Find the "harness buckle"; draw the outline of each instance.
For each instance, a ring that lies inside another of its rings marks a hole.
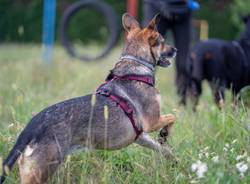
[[[102,95],[106,96],[110,96],[110,92],[107,90],[99,89],[99,91],[98,89],[96,93]]]

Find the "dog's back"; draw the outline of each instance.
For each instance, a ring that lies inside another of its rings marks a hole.
[[[247,60],[242,46],[238,42],[234,42],[216,39],[208,39],[210,40],[198,42],[192,49],[190,54],[189,63],[190,67],[188,72],[191,78],[198,81],[207,80],[210,82],[217,81],[223,81],[224,85],[229,88],[232,83],[236,85],[240,83],[240,84],[244,85],[245,83],[242,74],[245,69],[244,67]]]
[[[220,71],[224,68],[221,68],[223,62],[223,65],[225,60],[225,55],[221,54],[224,52],[224,45],[227,44],[227,41],[216,39],[210,39],[210,40],[198,42],[191,50],[190,53],[188,60],[188,66],[189,64],[188,73],[191,78],[195,79],[200,81],[204,79],[210,80],[214,77],[218,78],[222,77]]]

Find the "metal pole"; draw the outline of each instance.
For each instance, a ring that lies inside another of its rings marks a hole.
[[[136,18],[137,16],[137,11],[138,1],[136,0],[127,0],[127,12],[131,15]]]
[[[56,0],[44,0],[43,3],[44,3],[43,10],[43,23],[42,44],[42,58],[44,63],[48,64],[52,62],[53,50],[54,44],[55,26],[56,8]]]

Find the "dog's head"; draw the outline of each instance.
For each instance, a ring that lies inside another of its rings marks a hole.
[[[157,31],[157,22],[158,24],[160,17],[158,13],[149,23],[148,26],[142,29],[140,28],[139,24],[134,17],[130,16],[128,13],[125,13],[122,18],[123,27],[127,32],[127,38],[126,36],[127,41],[125,45],[124,52],[136,56],[142,56],[149,62],[155,66],[157,65],[162,67],[166,67],[170,65],[171,64],[169,60],[171,58],[175,57],[176,55],[177,49],[166,44],[164,39],[162,35]]]
[[[250,40],[250,14],[246,15],[241,18],[245,25],[245,29],[241,34],[241,39],[244,40]]]
[[[247,24],[249,21],[250,23],[250,14],[248,14],[246,15],[241,18],[244,23]]]

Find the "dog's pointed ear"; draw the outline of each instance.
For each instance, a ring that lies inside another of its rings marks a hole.
[[[152,20],[150,22],[147,27],[147,29],[155,31],[157,31],[157,26],[161,18],[160,14],[158,14],[160,13],[156,14]]]
[[[159,32],[157,30],[157,24],[159,23],[160,19],[160,14],[156,14],[152,20],[150,22],[146,28],[146,30],[149,30],[150,35],[148,39],[150,46],[156,45],[155,44],[156,42],[159,34],[155,32]],[[151,32],[152,31],[154,32]]]
[[[124,13],[122,17],[122,21],[124,29],[128,32],[132,30],[132,29],[139,28],[140,28],[139,24],[135,18],[129,14],[128,13]]]

